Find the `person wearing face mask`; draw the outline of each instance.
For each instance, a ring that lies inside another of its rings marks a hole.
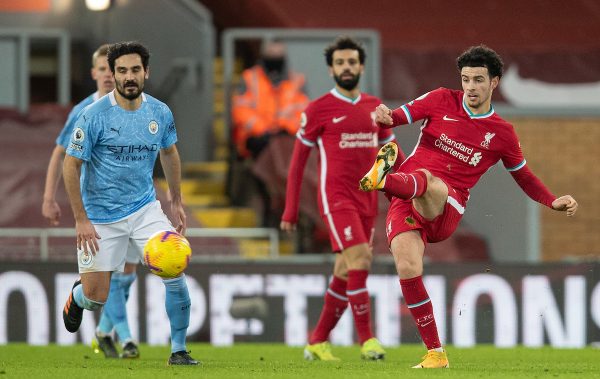
[[[274,172],[272,167],[265,168],[265,162],[273,162],[273,150],[284,149],[299,129],[302,112],[309,101],[304,89],[305,79],[303,74],[290,70],[286,57],[286,46],[283,42],[275,40],[264,40],[261,46],[260,58],[256,64],[243,71],[240,82],[232,98],[231,118],[232,122],[233,168],[233,172],[239,172],[230,176],[232,181],[228,183],[230,195],[236,205],[248,205],[254,195],[258,195],[261,211],[261,223],[264,227],[277,225],[280,216],[277,212],[283,202],[281,198],[285,184],[278,184],[280,179],[265,178]]]
[[[304,91],[305,78],[303,74],[288,70],[286,59],[286,45],[280,41],[264,41],[261,47],[261,59],[256,65],[243,71],[241,84],[233,97],[232,110],[233,133],[232,137],[239,157],[256,159],[268,144],[271,136],[284,133],[294,136],[299,127],[301,114],[309,101]]]

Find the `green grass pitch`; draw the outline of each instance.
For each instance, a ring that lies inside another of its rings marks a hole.
[[[278,344],[238,344],[232,347],[213,347],[207,344],[188,344],[192,356],[202,362],[202,366],[190,367],[170,367],[165,364],[169,354],[168,347],[140,346],[141,358],[134,360],[108,360],[93,352],[88,346],[80,345],[66,347],[56,346],[31,346],[24,344],[0,345],[0,379],[11,378],[84,378],[88,379],[105,378],[117,379],[128,378],[249,378],[428,378],[434,377],[467,379],[472,378],[600,378],[600,350],[592,348],[578,349],[555,349],[547,347],[536,349],[521,348],[501,349],[487,346],[465,349],[448,347],[451,369],[439,370],[417,370],[409,368],[418,362],[425,350],[422,346],[406,345],[396,348],[387,348],[386,360],[382,362],[367,362],[360,359],[359,347],[334,347],[334,353],[341,358],[342,362],[307,362],[302,359],[302,348],[293,348]]]

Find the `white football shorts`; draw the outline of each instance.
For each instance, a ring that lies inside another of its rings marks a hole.
[[[101,238],[97,240],[100,250],[94,255],[78,249],[77,253],[79,273],[92,272],[114,271],[123,272],[125,262],[134,263],[143,262],[144,246],[149,237],[160,231],[176,231],[162,210],[160,202],[157,200],[148,204],[126,218],[110,224],[94,224],[96,231]]]

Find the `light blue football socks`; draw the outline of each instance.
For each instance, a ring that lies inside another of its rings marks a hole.
[[[73,297],[78,306],[85,309],[93,311],[102,308],[104,303],[99,302],[86,298],[83,292],[83,287],[81,283],[73,289]]]
[[[171,352],[173,353],[186,350],[186,334],[190,318],[190,309],[191,303],[187,286],[184,275],[176,278],[163,280],[166,292],[165,303],[166,311],[170,321],[171,331]]]
[[[107,335],[114,329],[119,339],[123,344],[132,340],[131,333],[127,320],[126,303],[129,296],[130,289],[132,284],[136,278],[136,273],[126,274],[114,272],[111,278],[109,295],[101,316],[97,329],[100,334]]]

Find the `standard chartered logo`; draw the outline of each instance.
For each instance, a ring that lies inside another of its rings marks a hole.
[[[377,133],[371,132],[361,132],[357,133],[341,133],[340,138],[339,146],[341,149],[350,148],[368,148],[377,147],[378,143],[378,138]]]
[[[469,163],[469,165],[476,166],[480,161],[482,156],[481,152],[478,152],[474,154]]]
[[[462,142],[454,140],[442,133],[439,138],[435,140],[434,145],[441,150],[461,161],[467,163],[472,166],[477,166],[482,158],[482,152],[474,152],[474,148],[464,144]]]

